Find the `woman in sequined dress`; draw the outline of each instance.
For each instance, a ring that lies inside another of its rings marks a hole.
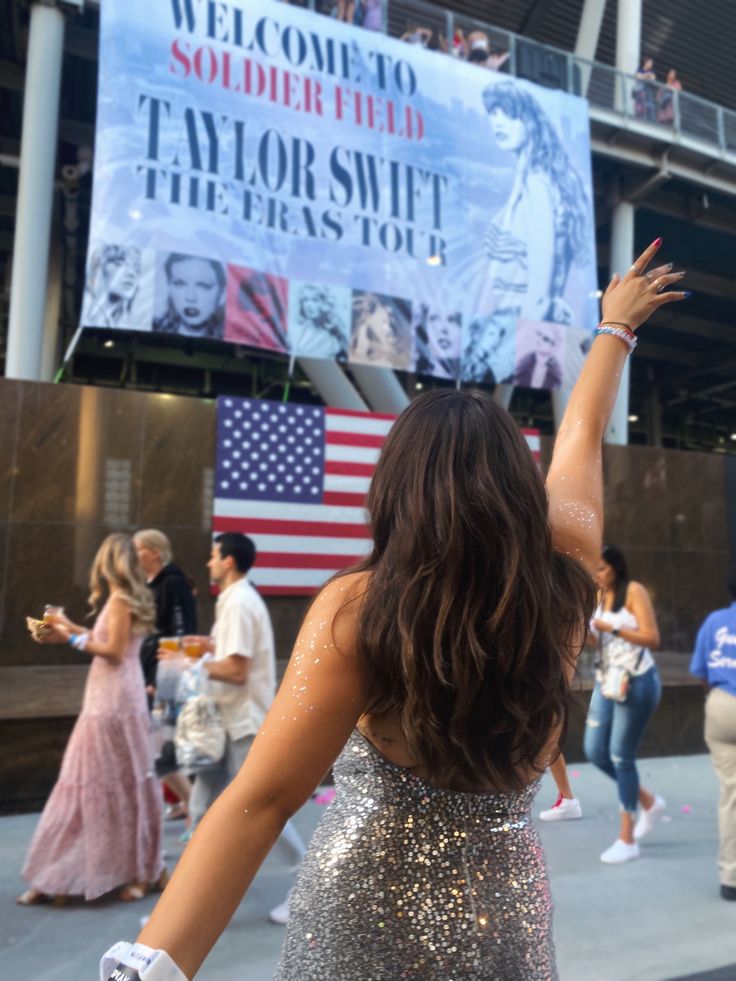
[[[312,840],[295,889],[277,981],[391,981],[408,978],[436,981],[548,981],[557,977],[551,930],[551,902],[544,857],[529,814],[541,774],[555,753],[564,727],[569,682],[594,602],[592,576],[598,562],[602,521],[601,442],[629,347],[619,336],[598,334],[571,397],[556,442],[546,488],[515,422],[484,393],[441,389],[419,396],[395,423],[383,446],[368,498],[373,551],[359,567],[336,577],[319,593],[306,616],[279,692],[242,770],[204,818],[135,947],[122,942],[106,955],[106,979],[117,960],[160,959],[172,969],[167,979],[192,978],[230,918],[285,822],[305,801],[333,763],[337,793]],[[602,301],[606,319],[638,326],[659,306],[686,294],[656,290],[681,278],[661,266],[649,279],[643,274],[660,245],[655,241],[623,278],[615,276]]]

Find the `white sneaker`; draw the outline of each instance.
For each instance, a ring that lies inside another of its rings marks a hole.
[[[600,859],[603,864],[620,864],[640,857],[640,852],[639,847],[636,843],[629,844],[618,838],[608,849],[601,854]]]
[[[650,832],[661,817],[666,807],[666,800],[659,795],[655,795],[655,799],[653,805],[648,809],[641,809],[635,825],[633,835],[636,841],[640,840]]]
[[[550,808],[541,812],[538,817],[544,821],[551,822],[556,821],[580,819],[582,816],[582,810],[578,799],[574,798],[570,799],[566,798],[559,794],[556,803]]]
[[[286,925],[289,920],[289,902],[293,890],[289,890],[286,898],[281,904],[270,911],[269,916],[269,920],[273,923],[279,925]]]

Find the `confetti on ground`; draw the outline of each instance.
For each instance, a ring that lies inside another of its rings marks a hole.
[[[687,814],[691,813],[692,809],[691,805],[687,804],[686,804],[681,807],[681,809],[682,813]]]
[[[329,788],[313,798],[315,803],[321,805],[326,805],[332,802],[335,796],[336,792],[334,788]]]
[[[571,779],[575,779],[580,777],[581,773],[579,770],[572,770],[570,773]]]

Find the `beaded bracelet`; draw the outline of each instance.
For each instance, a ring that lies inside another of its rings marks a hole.
[[[617,338],[623,342],[629,349],[629,355],[633,352],[637,345],[637,340],[633,333],[626,328],[618,326],[600,325],[595,332],[595,336],[606,334]]]
[[[623,329],[633,338],[635,335],[633,329],[627,324],[622,322],[610,321],[604,321],[599,324],[599,326],[604,327],[619,327]]]

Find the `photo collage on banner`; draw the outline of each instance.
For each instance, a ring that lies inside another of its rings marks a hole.
[[[233,0],[213,22],[198,5],[130,3],[103,5],[92,217],[82,324],[222,341],[281,354],[387,367],[450,380],[551,389],[572,387],[590,345],[598,311],[588,109],[584,99],[495,72],[271,0]]]

